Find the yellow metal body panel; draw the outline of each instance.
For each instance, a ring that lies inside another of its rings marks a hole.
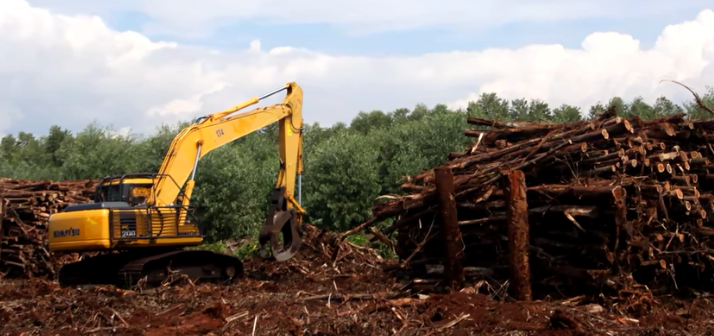
[[[186,217],[185,211],[178,212],[174,209],[153,208],[148,213],[146,209],[116,209],[112,211],[108,209],[97,209],[76,211],[53,214],[49,224],[49,246],[51,251],[89,251],[143,247],[193,246],[200,245],[203,240],[197,227],[194,223],[176,224],[183,223]],[[130,220],[131,224],[121,224],[125,220]],[[132,233],[127,237],[126,232]],[[122,228],[129,229],[122,232]]]
[[[109,209],[97,209],[95,210],[90,210],[52,214],[50,220],[48,229],[49,233],[49,247],[51,251],[81,251],[110,249],[109,222]]]

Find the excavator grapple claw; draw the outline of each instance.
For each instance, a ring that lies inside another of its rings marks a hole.
[[[293,257],[299,251],[302,241],[299,224],[298,213],[293,209],[286,209],[284,193],[284,187],[274,189],[271,205],[268,210],[266,221],[259,235],[261,257],[277,261],[285,261]],[[266,250],[265,246],[268,242],[270,246],[270,254]]]

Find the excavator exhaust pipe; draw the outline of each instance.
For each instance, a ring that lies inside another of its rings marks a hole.
[[[302,243],[297,212],[293,209],[286,209],[284,193],[285,188],[281,187],[275,189],[273,192],[271,205],[268,210],[266,221],[259,235],[259,241],[261,248],[260,252],[262,257],[276,261],[285,261],[296,255],[300,248]],[[266,250],[265,245],[269,243],[270,247],[270,253]]]

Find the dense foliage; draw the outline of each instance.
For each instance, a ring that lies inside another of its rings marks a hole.
[[[464,110],[452,111],[442,104],[429,108],[419,104],[412,110],[400,109],[387,113],[380,111],[360,112],[349,125],[341,123],[326,128],[316,124],[306,125],[304,144],[305,173],[303,177],[303,204],[308,212],[307,222],[327,228],[343,230],[368,219],[372,203],[378,195],[397,192],[406,175],[418,173],[444,162],[448,152],[462,149],[472,141],[463,135],[467,116],[510,120],[568,122],[590,117],[609,106],[614,106],[621,116],[638,115],[646,119],[676,113],[686,113],[692,118],[709,117],[693,103],[677,105],[662,97],[650,104],[638,98],[628,103],[616,97],[606,103],[592,106],[588,112],[566,105],[553,108],[543,101],[505,100],[494,94],[483,94],[478,101],[473,102]],[[181,123],[174,126],[161,126],[153,136],[141,137],[137,135],[121,136],[111,129],[92,124],[77,134],[53,125],[47,135],[39,137],[23,132],[6,136],[0,141],[0,176],[28,179],[50,179],[57,180],[97,178],[111,174],[157,171],[167,148],[176,132],[187,124]],[[193,203],[206,226],[208,239],[216,240],[255,234],[262,223],[270,192],[278,169],[276,127],[268,127],[208,154],[198,165],[197,184]],[[714,90],[710,88],[703,99],[707,105],[714,106]]]

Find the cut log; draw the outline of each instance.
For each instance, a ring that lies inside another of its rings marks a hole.
[[[445,261],[445,274],[450,287],[454,290],[459,290],[463,285],[464,278],[462,260],[463,247],[461,234],[457,218],[457,212],[453,188],[453,175],[451,171],[448,167],[440,167],[435,170],[436,184],[439,200],[442,230],[445,243],[446,258]]]
[[[530,271],[528,254],[530,243],[528,213],[528,205],[526,195],[526,182],[524,173],[519,170],[512,170],[505,173],[502,183],[506,195],[507,211],[507,223],[509,262],[509,269],[511,273],[511,280],[513,286],[509,287],[511,295],[518,300],[523,301],[530,301],[532,297],[530,279]]]
[[[51,214],[60,211],[70,204],[89,202],[93,193],[94,181],[90,180],[56,182],[52,181],[32,181],[4,178],[0,178],[0,272],[7,278],[22,278],[45,277],[53,280],[59,267],[64,263],[75,260],[79,255],[48,252],[47,223]]]

